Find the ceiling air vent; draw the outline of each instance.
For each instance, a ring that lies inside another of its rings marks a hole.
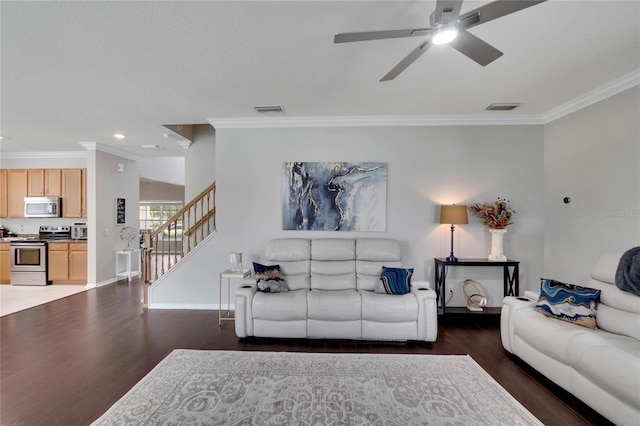
[[[283,111],[283,107],[279,105],[268,105],[264,106],[255,106],[254,108],[257,112],[265,114],[266,113],[282,113]]]
[[[517,103],[494,103],[485,108],[485,109],[491,111],[510,111],[516,108],[521,104]]]
[[[160,149],[160,147],[159,145],[151,144],[147,144],[145,145],[141,145],[142,148],[147,149]]]

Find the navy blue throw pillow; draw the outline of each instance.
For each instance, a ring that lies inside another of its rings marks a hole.
[[[383,266],[380,279],[375,291],[376,293],[385,294],[383,293],[400,295],[408,293],[410,291],[411,279],[414,269],[412,268],[407,269],[403,268],[389,268]]]

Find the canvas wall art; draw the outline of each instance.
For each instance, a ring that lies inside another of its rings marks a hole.
[[[347,162],[284,162],[283,167],[283,230],[354,231],[386,231],[386,206],[387,164],[376,162],[351,163]]]

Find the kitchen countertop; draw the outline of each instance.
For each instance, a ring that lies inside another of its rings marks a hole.
[[[0,242],[5,242],[9,243],[15,241],[30,241],[35,240],[39,241],[42,239],[37,235],[22,235],[11,237],[0,238]],[[74,242],[81,242],[79,243],[85,242],[86,244],[87,240],[85,239],[74,239],[69,238],[65,239],[46,240],[44,241],[51,242],[67,243]]]

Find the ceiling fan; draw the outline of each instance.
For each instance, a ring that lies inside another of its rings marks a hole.
[[[434,44],[447,44],[481,65],[485,66],[502,56],[502,52],[468,32],[468,29],[543,2],[547,0],[496,0],[469,12],[460,15],[460,10],[463,0],[438,0],[435,8],[430,17],[430,27],[407,29],[343,33],[337,33],[334,38],[334,43],[340,43],[405,37],[428,36],[427,40],[422,43],[401,61],[379,81],[385,81],[392,80],[396,77],[430,48]]]

